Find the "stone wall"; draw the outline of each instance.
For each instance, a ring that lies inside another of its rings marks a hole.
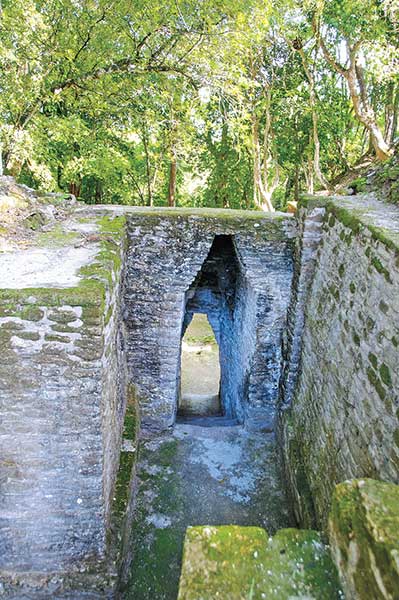
[[[285,215],[263,215],[233,211],[142,211],[135,210],[127,213],[129,242],[124,300],[124,314],[128,335],[127,349],[130,379],[138,386],[143,426],[149,427],[166,427],[172,425],[176,414],[180,365],[180,349],[188,293],[207,257],[216,235],[231,236],[239,267],[236,286],[234,315],[228,316],[228,311],[223,309],[219,322],[210,313],[210,320],[217,336],[223,323],[224,338],[219,340],[220,345],[223,387],[223,362],[229,351],[229,378],[228,391],[234,389],[233,396],[225,404],[233,407],[233,413],[242,421],[246,415],[242,407],[248,397],[247,405],[266,419],[270,426],[274,418],[281,359],[281,337],[285,324],[292,270],[292,249],[295,227],[293,219]]]
[[[121,431],[124,408],[123,354],[121,346],[121,327],[119,302],[121,278],[121,224],[105,219],[96,237],[94,259],[81,266],[78,286],[56,288],[36,281],[36,288],[0,289],[0,334],[2,354],[0,364],[0,401],[2,417],[0,423],[1,457],[0,568],[3,582],[19,573],[22,582],[25,573],[82,572],[103,561],[106,551],[106,531],[110,516],[112,493],[119,457]]]
[[[399,337],[399,210],[373,200],[322,199],[309,202],[300,215],[303,229],[317,206],[324,211],[322,238],[312,276],[301,291],[301,275],[295,278],[291,311],[298,313],[291,324],[291,331],[303,328],[298,378],[293,399],[289,378],[293,371],[288,364],[282,386],[281,437],[287,474],[299,521],[306,525],[325,525],[334,484],[349,478],[368,477],[395,482],[399,481],[399,452],[398,399],[399,375],[397,364]],[[291,335],[291,342],[286,353],[296,367],[295,335]],[[306,300],[306,305],[302,311],[297,298],[302,294]]]
[[[279,383],[281,377],[282,357],[281,351],[283,334],[287,325],[287,316],[293,271],[293,244],[278,244],[265,232],[264,238],[260,240],[260,235],[255,237],[252,243],[243,236],[238,236],[237,251],[240,261],[244,266],[244,272],[247,283],[247,295],[245,302],[248,311],[254,311],[253,319],[256,323],[254,334],[254,347],[248,371],[248,400],[246,414],[253,421],[259,420],[262,427],[273,429],[275,425]],[[248,359],[245,346],[237,339],[240,348],[241,360],[244,365]],[[243,338],[250,335],[245,324],[243,324]]]
[[[300,209],[298,216],[298,234],[295,242],[294,261],[294,270],[290,302],[288,310],[287,325],[283,335],[282,353],[283,359],[283,370],[280,382],[281,388],[281,396],[280,412],[290,408],[298,374],[304,324],[305,310],[317,261],[317,253],[322,237],[322,230],[325,211],[324,207],[313,207],[309,210]]]

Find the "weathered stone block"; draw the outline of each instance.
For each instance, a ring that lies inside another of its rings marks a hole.
[[[369,479],[347,481],[336,486],[329,521],[329,534],[332,554],[339,571],[343,588],[347,599],[368,600],[391,600],[398,597],[399,589],[399,486]]]
[[[184,549],[182,573],[180,581],[178,600],[213,600],[217,597],[221,600],[262,599],[288,600],[294,598],[311,598],[315,600],[342,598],[335,568],[329,555],[328,549],[323,543],[318,533],[310,530],[282,529],[272,538],[268,538],[266,531],[257,527],[224,526],[220,527],[205,527],[191,527],[187,529]]]

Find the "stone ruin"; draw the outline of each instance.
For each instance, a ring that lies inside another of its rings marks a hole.
[[[124,321],[126,329],[127,362],[131,381],[137,385],[140,399],[142,425],[146,427],[167,427],[173,425],[176,416],[180,362],[181,338],[195,311],[205,313],[213,328],[220,347],[221,377],[221,398],[225,414],[241,421],[258,419],[272,427],[275,418],[281,358],[281,339],[286,317],[293,266],[294,223],[284,216],[271,219],[254,218],[225,218],[186,213],[178,215],[170,213],[129,215],[127,227],[128,244],[124,280]]]
[[[397,561],[399,447],[397,350],[399,343],[399,209],[365,198],[361,205],[350,198],[311,198],[303,201],[298,216],[227,210],[189,209],[145,209],[125,207],[87,207],[73,203],[58,219],[52,212],[25,242],[5,247],[0,256],[0,388],[1,418],[0,589],[5,598],[119,598],[118,581],[127,563],[126,539],[134,503],[135,451],[140,431],[162,431],[174,426],[179,398],[181,340],[195,312],[206,314],[220,347],[222,413],[249,430],[276,432],[287,490],[298,526],[327,532],[344,591],[349,598],[394,598],[399,588]],[[190,542],[186,545],[180,598],[196,598],[189,578]],[[223,598],[234,598],[230,589]]]

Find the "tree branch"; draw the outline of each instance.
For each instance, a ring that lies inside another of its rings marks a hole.
[[[312,28],[315,35],[319,43],[322,50],[324,56],[326,60],[335,71],[339,72],[344,77],[348,70],[339,63],[335,59],[328,49],[324,39],[323,38],[320,31],[320,27],[316,20],[315,15],[312,20]]]

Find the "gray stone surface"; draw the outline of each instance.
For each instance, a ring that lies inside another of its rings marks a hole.
[[[109,597],[115,570],[108,562],[107,542],[119,460],[127,384],[132,383],[138,388],[144,426],[165,427],[175,420],[183,322],[189,300],[187,294],[208,255],[215,235],[231,236],[235,267],[233,278],[238,284],[229,289],[228,264],[218,257],[218,314],[214,313],[215,329],[224,339],[225,372],[230,373],[227,388],[230,405],[242,421],[253,409],[273,423],[280,365],[280,341],[285,322],[292,271],[292,247],[295,234],[295,220],[283,215],[268,216],[230,211],[165,211],[155,212],[101,208],[80,210],[59,228],[44,233],[39,247],[25,251],[9,252],[1,258],[9,266],[17,256],[35,259],[10,278],[4,269],[0,294],[0,333],[3,351],[0,366],[0,400],[3,418],[0,425],[2,501],[0,508],[0,565],[4,597],[13,598],[23,594],[25,598]],[[93,227],[99,217],[105,214],[126,214],[128,222],[126,239],[122,228],[106,218]],[[260,368],[263,360],[268,360],[268,370]],[[63,264],[59,259],[65,254],[69,259]]]
[[[398,483],[399,477],[399,426],[398,419],[399,397],[398,349],[399,341],[399,279],[398,250],[399,210],[372,200],[341,199],[314,200],[313,207],[319,204],[326,209],[322,238],[310,292],[306,304],[299,378],[291,409],[283,413],[283,439],[285,459],[292,495],[296,499],[298,520],[305,524],[325,524],[334,485],[343,480],[356,477],[372,477]],[[294,288],[293,299],[298,294]]]
[[[112,494],[119,458],[120,441],[124,410],[123,352],[121,347],[120,292],[121,277],[120,256],[123,246],[118,232],[103,232],[85,254],[85,264],[76,265],[70,286],[49,288],[45,270],[32,287],[0,290],[0,337],[2,354],[0,364],[0,403],[2,416],[0,424],[1,464],[0,545],[0,570],[4,598],[79,597],[80,592],[64,591],[76,584],[84,596],[96,598],[96,592],[89,592],[91,584],[107,587],[106,536],[110,518]],[[101,573],[100,581],[88,574],[85,584],[79,581],[83,572]]]
[[[129,244],[124,299],[124,312],[128,335],[128,360],[130,377],[139,388],[143,426],[160,428],[172,425],[176,414],[180,372],[180,347],[185,315],[196,310],[207,314],[220,344],[222,377],[221,394],[226,413],[243,421],[250,414],[261,419],[265,426],[273,427],[277,397],[281,358],[281,336],[285,325],[292,271],[292,245],[295,229],[293,219],[280,216],[242,218],[238,216],[220,217],[217,210],[207,216],[188,213],[128,213],[128,234]],[[231,236],[232,250],[231,256],[208,255],[215,236]],[[208,275],[204,281],[197,277],[203,265]]]
[[[330,514],[328,528],[332,554],[339,571],[345,598],[352,599],[394,600],[398,595],[399,585],[399,540],[398,536],[399,524],[399,486],[384,482],[369,479],[347,481],[336,486]]]
[[[78,272],[81,267],[92,262],[99,251],[99,244],[91,244],[85,247],[69,247],[62,246],[58,248],[31,248],[4,253],[0,253],[0,288],[16,289],[40,287],[71,287],[78,284],[80,280]]]
[[[334,484],[350,477],[375,477],[397,482],[399,469],[398,380],[397,360],[399,343],[399,210],[368,199],[309,199],[300,214],[298,239],[295,220],[290,216],[224,211],[150,210],[118,207],[79,210],[70,231],[85,237],[66,244],[74,258],[67,264],[58,288],[45,269],[26,270],[5,289],[8,279],[5,272],[0,293],[0,337],[2,352],[0,367],[1,444],[0,563],[4,598],[18,598],[14,583],[21,583],[20,598],[103,598],[111,596],[115,567],[107,565],[107,533],[111,531],[111,513],[120,451],[127,385],[132,384],[137,388],[145,434],[153,440],[173,441],[189,452],[216,452],[219,440],[205,441],[213,436],[212,427],[186,448],[182,423],[172,432],[164,432],[175,422],[179,391],[181,338],[194,310],[208,315],[221,350],[222,402],[227,419],[224,436],[229,436],[235,419],[245,424],[235,445],[251,438],[267,465],[274,450],[272,431],[279,399],[279,437],[298,521],[311,526],[325,523]],[[93,219],[108,214],[127,216],[127,234],[119,227],[93,228]],[[173,478],[166,477],[162,493],[173,499]],[[229,440],[221,453],[220,462],[234,455]],[[81,570],[95,579],[89,585],[78,581]],[[213,243],[216,235],[223,237],[222,248]],[[271,451],[263,456],[262,439]],[[188,485],[190,475],[179,461]],[[152,524],[163,531],[164,520]],[[100,588],[96,576],[105,572]]]
[[[322,207],[316,207],[309,210],[300,209],[298,216],[299,227],[295,245],[295,251],[294,272],[292,286],[292,292],[288,312],[287,325],[283,337],[283,370],[281,380],[281,402],[279,406],[280,410],[291,407],[292,397],[298,374],[306,305],[308,300],[317,260],[317,253],[322,237],[323,218],[326,210]]]

